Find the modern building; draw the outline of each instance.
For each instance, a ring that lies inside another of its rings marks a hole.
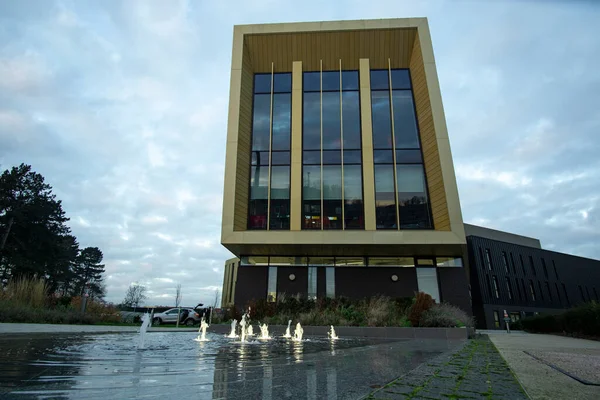
[[[471,312],[465,263],[466,242],[453,164],[428,24],[425,18],[392,19],[234,26],[221,243],[239,259],[228,261],[222,302],[244,307],[250,299],[275,300],[279,293],[298,294],[312,298],[341,296],[360,297],[381,294],[396,297],[412,296],[417,291],[429,292],[436,300],[455,304]]]
[[[478,329],[505,329],[504,312],[514,321],[539,313],[558,313],[578,304],[589,301],[600,301],[600,261],[575,256],[542,249],[539,240],[484,228],[465,224],[469,253],[470,279],[474,314]]]

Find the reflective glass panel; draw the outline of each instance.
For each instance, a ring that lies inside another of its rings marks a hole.
[[[389,95],[388,91],[374,91],[371,93],[372,103],[372,113],[373,145],[375,149],[392,149],[392,144],[391,123]]]
[[[326,270],[326,297],[331,298],[335,298],[335,268],[331,267],[327,267]]]
[[[355,266],[362,267],[366,266],[364,257],[336,257],[335,260],[335,265],[338,266]]]
[[[370,78],[371,90],[376,90],[389,89],[389,81],[388,70],[371,70],[370,73]]]
[[[375,165],[375,183],[376,219],[376,225],[377,229],[390,229],[397,228],[394,186],[393,165]]]
[[[342,92],[342,103],[343,131],[344,149],[348,150],[353,149],[361,149],[361,128],[359,94],[359,92]]]
[[[267,301],[271,302],[275,302],[277,297],[277,267],[269,267],[268,276]]]
[[[289,230],[290,212],[290,166],[272,166],[271,177],[271,193],[270,200],[271,200],[269,221],[271,230]]]
[[[251,175],[249,211],[248,229],[266,229],[267,221],[267,202],[268,180],[268,166],[253,166],[251,169]]]
[[[303,106],[303,130],[302,134],[303,138],[303,150],[320,150],[321,146],[321,106],[320,93],[310,92],[312,93],[304,93]]]
[[[344,159],[343,161],[345,165],[350,164],[361,164],[362,162],[362,152],[359,150],[348,150],[350,151],[345,150],[343,154]]]
[[[323,164],[341,164],[341,151],[339,150],[332,150],[328,151],[323,151]]]
[[[273,115],[272,138],[273,141],[272,146],[272,150],[290,150],[291,116],[291,94],[275,94],[273,97]]]
[[[317,298],[317,268],[315,267],[309,267],[308,270],[308,286],[307,291],[308,299],[309,299],[313,300]]]
[[[329,71],[322,73],[322,91],[340,91],[340,71]]]
[[[345,229],[364,229],[363,199],[362,198],[362,170],[361,165],[344,165],[344,209]]]
[[[303,166],[303,229],[321,229],[321,177],[320,166]]]
[[[267,266],[268,264],[268,257],[266,256],[243,256],[239,259],[241,260],[241,265]]]
[[[286,151],[279,151],[277,152],[272,152],[271,155],[271,161],[272,165],[289,165],[290,163],[290,152]]]
[[[271,93],[271,75],[270,73],[268,74],[256,74],[254,77],[254,93]]]
[[[369,257],[368,262],[368,266],[383,267],[414,267],[414,259],[411,257]]]
[[[323,149],[341,149],[341,126],[340,103],[340,92],[324,92],[322,95],[322,107],[323,111],[322,115],[323,121]]]
[[[303,154],[303,164],[308,165],[314,164],[319,165],[321,164],[321,152],[319,151],[304,151]]]
[[[274,85],[274,93],[280,93],[284,92],[291,93],[292,85],[292,80],[291,73],[277,73],[273,75]]]
[[[462,258],[458,257],[459,258],[453,257],[438,257],[437,256],[436,261],[438,267],[463,267]]]
[[[342,229],[342,204],[341,165],[328,165],[323,167],[323,229]]]
[[[420,150],[396,150],[396,161],[398,164],[405,163],[422,163],[422,156]]]
[[[357,71],[342,71],[342,90],[359,90],[359,72]]]
[[[254,96],[252,138],[252,150],[262,150],[269,151],[270,121],[270,116],[271,98],[270,94],[260,94]]]
[[[419,143],[415,111],[411,91],[407,90],[395,90],[392,94],[392,101],[394,113],[394,123],[395,143],[397,149],[406,148],[420,148]]]
[[[432,296],[432,297],[438,304],[440,299],[439,294],[437,272],[436,268],[417,268],[417,275],[418,287],[419,291],[426,293]]]
[[[252,151],[252,158],[251,165],[255,165],[268,166],[269,164],[269,154],[268,150],[267,152]]]
[[[397,165],[397,186],[401,229],[431,229],[432,225],[430,219],[429,204],[427,196],[423,168],[421,164],[405,164],[403,165]]]
[[[377,164],[392,164],[393,162],[393,154],[391,150],[374,150],[374,163]]]
[[[397,69],[391,71],[392,89],[411,89],[411,82],[410,77],[409,70],[405,69]]]
[[[308,262],[310,266],[333,266],[334,264],[334,258],[332,257],[309,257]]]
[[[311,91],[315,91],[319,92],[320,90],[320,72],[305,72],[303,75],[303,90],[306,92]]]
[[[274,256],[270,256],[270,265],[275,266],[290,266],[294,265],[301,266],[307,266],[307,257],[294,257]]]

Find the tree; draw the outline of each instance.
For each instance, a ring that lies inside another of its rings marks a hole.
[[[129,286],[122,304],[128,306],[136,308],[147,298],[146,294],[146,287],[135,283]]]
[[[181,285],[179,282],[176,287],[175,303],[175,307],[179,307],[182,299],[181,290]]]
[[[212,307],[215,308],[217,308],[219,304],[220,290],[218,289],[215,290],[215,294],[214,301]]]
[[[97,298],[100,297],[101,291],[100,287],[103,281],[104,265],[100,264],[103,258],[102,252],[96,247],[86,247],[85,249],[81,250],[77,257],[73,271],[74,276],[73,279],[74,282],[73,295],[83,296],[87,286],[89,295]]]
[[[20,166],[4,171],[0,177],[0,280],[4,283],[13,276],[34,276],[49,278],[54,277],[58,270],[66,268],[71,249],[69,243],[70,229],[66,226],[67,218],[60,202],[52,192],[50,185],[46,184],[42,176],[32,171],[29,165],[21,164]]]

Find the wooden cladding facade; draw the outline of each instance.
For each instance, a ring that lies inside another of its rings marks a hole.
[[[413,48],[412,55],[410,62],[410,68],[413,90],[423,152],[425,169],[430,200],[432,211],[434,227],[436,230],[447,231],[451,230],[450,221],[440,159],[438,150],[436,133],[434,125],[424,63],[419,39],[417,34]]]
[[[370,59],[371,68],[378,69],[388,69],[388,57],[391,62],[392,68],[408,68],[409,66],[416,35],[416,29],[407,28],[405,29],[385,29],[358,31],[305,32],[293,33],[265,34],[254,34],[245,36],[244,44],[247,49],[255,73],[271,72],[271,63],[274,63],[274,72],[291,72],[293,61],[302,61],[304,71],[318,71],[322,60],[324,70],[336,70],[340,68],[339,60],[342,60],[342,69],[349,70],[358,70],[360,58]]]

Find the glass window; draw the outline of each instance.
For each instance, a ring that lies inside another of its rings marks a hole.
[[[373,145],[374,149],[392,149],[392,136],[391,125],[390,104],[389,93],[385,91],[374,91],[371,93],[372,107],[372,119],[373,141]]]
[[[340,96],[339,92],[326,92],[322,93],[322,102],[323,134],[322,142],[323,146],[323,150],[330,149],[341,149],[341,126],[340,103]]]
[[[292,89],[292,78],[291,73],[275,73],[273,77],[274,85],[274,93],[291,93]]]
[[[345,229],[363,229],[364,225],[362,189],[362,174],[361,165],[344,165],[344,207]]]
[[[495,297],[498,299],[500,297],[499,294],[498,284],[496,276],[493,276],[492,279],[493,286],[494,292]]]
[[[489,249],[485,249],[486,262],[488,269],[489,270],[491,271],[492,270],[492,266],[490,250]]]
[[[326,274],[326,297],[331,298],[335,298],[335,268],[331,267],[327,267],[325,270]]]
[[[268,167],[252,166],[251,169],[251,174],[249,210],[249,214],[248,229],[266,229],[267,221],[267,203],[268,199],[267,195],[269,174]]]
[[[370,73],[370,80],[371,90],[382,90],[389,89],[389,81],[388,70],[371,70]]]
[[[305,72],[303,75],[303,90],[306,92],[313,91],[320,92],[321,83],[320,72]]]
[[[548,273],[545,261],[543,258],[541,260],[544,274],[546,279],[548,279]]]
[[[342,90],[359,90],[359,72],[357,71],[342,71]]]
[[[529,256],[529,261],[532,273],[535,277],[537,275],[534,263],[533,258],[532,256]]]
[[[273,97],[273,115],[272,138],[272,150],[290,150],[291,116],[291,94],[275,94]]]
[[[292,266],[296,265],[301,266],[307,266],[307,257],[297,257],[275,256],[271,256],[269,259],[269,264],[272,266]]]
[[[256,151],[258,150],[269,151],[270,131],[270,116],[271,98],[270,94],[254,95],[253,121],[252,134],[252,150]]]
[[[338,266],[357,266],[362,267],[366,266],[364,257],[336,257],[335,260],[335,265]]]
[[[409,71],[408,69],[396,69],[391,71],[392,89],[411,89],[411,81]]]
[[[303,201],[304,229],[321,229],[321,175],[320,166],[303,166]]]
[[[499,315],[498,311],[494,310],[493,312],[494,318],[494,324],[495,328],[500,328],[500,324]]]
[[[315,267],[308,267],[308,288],[307,292],[308,296],[308,299],[316,299],[317,297],[317,268]]]
[[[511,284],[509,279],[510,278],[506,277],[506,284],[508,296],[509,300],[512,300],[513,297]]]
[[[437,256],[436,261],[438,267],[462,267],[463,265],[462,258],[458,257],[459,258],[453,257],[438,257]]]
[[[274,165],[290,165],[290,152],[286,151],[280,151],[276,152],[272,152],[271,155],[271,164]],[[267,154],[267,160],[268,158],[268,152]]]
[[[362,152],[359,150],[345,150],[343,153],[344,160],[343,161],[345,165],[348,164],[361,164],[362,162]]]
[[[552,295],[550,286],[549,282],[546,281],[545,284],[548,294],[550,302],[552,302]]]
[[[513,273],[514,274],[516,275],[516,266],[512,252],[511,251],[510,256],[512,265]]]
[[[303,130],[302,134],[303,138],[303,150],[321,150],[321,102],[320,93],[316,92],[312,92],[310,93],[304,93],[303,106]]]
[[[323,156],[323,164],[341,164],[341,151],[339,150],[328,150],[322,152]]]
[[[373,154],[374,156],[374,163],[377,164],[392,164],[393,162],[393,154],[391,150],[374,150]]]
[[[268,279],[267,300],[270,302],[275,302],[277,298],[277,267],[269,267],[268,275]]]
[[[255,74],[254,79],[254,93],[271,93],[271,82],[272,78],[270,73],[266,74]]]
[[[544,297],[542,287],[542,285],[540,281],[538,281],[539,294],[541,301],[544,301]]]
[[[399,164],[415,164],[415,163],[419,164],[423,163],[421,151],[419,150],[396,150],[396,162]]]
[[[269,261],[267,256],[242,256],[240,259],[240,264],[246,266],[267,266],[269,262],[267,261]]]
[[[355,92],[342,92],[342,107],[343,131],[344,149],[361,149],[361,128],[359,92]]]
[[[508,275],[509,272],[509,269],[508,260],[505,252],[502,252],[502,258],[505,271]]]
[[[334,257],[309,257],[308,260],[309,266],[333,266],[334,264]]]
[[[416,265],[421,266],[435,266],[434,259],[432,258],[417,258],[416,261]]]
[[[563,283],[562,282],[562,287],[565,298],[566,304],[567,302],[567,306],[570,306],[570,302],[566,288],[565,284]]]
[[[417,268],[416,271],[417,272],[418,290],[425,293],[429,294],[435,301],[439,303],[440,299],[439,294],[437,274],[436,268]]]
[[[303,164],[308,165],[320,165],[321,163],[321,152],[319,151],[304,151],[303,154]]]
[[[376,225],[377,229],[392,229],[397,228],[395,199],[394,190],[394,182],[393,165],[375,165],[374,169],[375,173],[375,179]]]
[[[322,89],[325,93],[325,91],[333,91],[340,92],[340,71],[329,71],[322,73]],[[339,92],[338,95],[339,98]]]
[[[534,287],[533,282],[531,279],[529,282],[530,294],[533,301],[535,301],[536,300],[535,295],[535,291]]]
[[[558,299],[559,303],[563,304],[562,303],[562,301],[560,292],[559,287],[557,282],[555,282],[555,286],[556,292]]]
[[[559,280],[559,277],[557,272],[556,265],[554,261],[555,260],[552,260],[554,271],[556,279],[557,280]]]
[[[327,165],[323,167],[323,229],[342,229],[342,192],[341,165]]]
[[[252,158],[251,165],[255,166],[257,165],[264,166],[268,166],[269,164],[269,154],[268,150],[267,152],[252,151]]]
[[[270,229],[275,230],[289,230],[290,226],[290,166],[273,166],[271,174],[271,194],[270,199],[271,203],[270,208]]]
[[[368,263],[369,267],[414,267],[414,259],[411,257],[368,257]]]
[[[420,148],[416,120],[415,111],[413,103],[412,92],[407,90],[396,90],[392,92],[392,98],[394,121],[395,144],[397,149],[406,148]]]
[[[424,173],[422,165],[400,164],[396,165],[397,173],[397,183],[400,224],[400,229],[428,229],[432,228],[429,208],[429,204],[426,191]]]

